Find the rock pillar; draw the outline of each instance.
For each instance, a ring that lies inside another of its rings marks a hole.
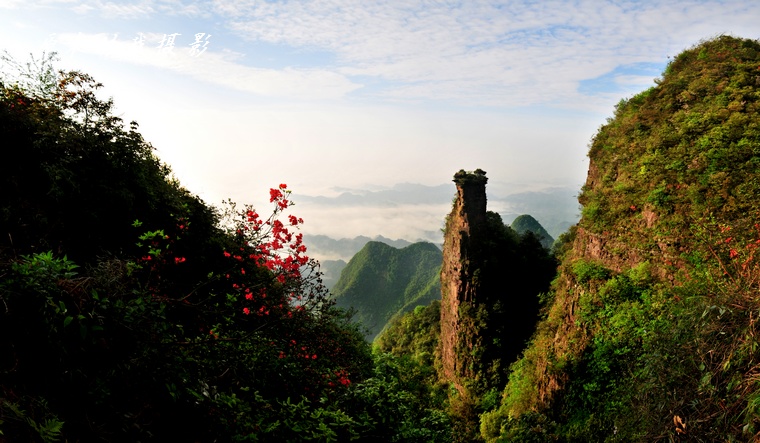
[[[441,277],[442,300],[441,305],[441,347],[440,352],[443,375],[445,379],[453,383],[460,392],[464,393],[463,380],[472,376],[474,365],[472,351],[477,344],[478,337],[473,328],[473,319],[465,314],[473,307],[478,289],[478,271],[481,267],[481,258],[477,246],[486,228],[486,193],[485,188],[487,180],[485,171],[479,169],[473,172],[460,171],[454,175],[457,191],[457,196],[446,222]]]

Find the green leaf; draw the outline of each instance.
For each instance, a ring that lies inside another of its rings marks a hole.
[[[72,322],[73,318],[72,316],[68,316],[64,319],[63,326],[66,327]]]

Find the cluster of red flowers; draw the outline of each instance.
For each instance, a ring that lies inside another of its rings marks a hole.
[[[288,208],[290,206],[290,202],[284,198],[285,196],[282,192],[288,193],[286,184],[280,184],[278,189],[274,188],[270,189],[270,203],[275,202],[279,208],[283,210]]]
[[[756,254],[760,244],[760,223],[754,224],[755,235],[755,239],[747,241],[742,247],[742,242],[730,234],[732,227],[727,225],[718,226],[720,233],[727,236],[716,243],[715,249],[711,248],[712,253],[718,260],[724,275],[730,276],[733,281],[737,283],[741,281],[746,285],[753,286],[760,283],[760,259],[759,261]],[[725,261],[720,258],[720,254],[716,251],[726,247],[723,245],[728,245],[728,256],[730,261]]]
[[[240,274],[245,275],[247,265],[266,268],[280,285],[297,284],[301,278],[301,268],[309,263],[309,257],[305,255],[307,249],[303,242],[303,234],[290,231],[303,223],[303,219],[292,215],[288,215],[288,227],[279,218],[283,212],[293,204],[288,198],[290,192],[285,184],[280,184],[278,188],[270,188],[270,203],[276,204],[270,218],[264,219],[251,206],[239,213],[235,232],[242,241],[238,253],[224,252],[225,256],[241,263]],[[257,302],[257,310],[248,305],[243,311],[247,316],[253,313],[260,315],[269,315],[270,310],[262,301],[266,298],[266,291],[261,287],[255,290],[242,283],[235,283],[232,288],[243,294],[246,301]],[[292,313],[287,306],[280,305],[276,307],[285,315],[292,317]],[[295,293],[291,292],[291,296],[295,298]]]
[[[327,385],[332,388],[338,386],[349,386],[351,383],[350,379],[348,379],[348,373],[344,370],[338,370],[332,375],[324,375],[323,378],[329,379]]]
[[[327,305],[326,292],[321,282],[317,263],[306,255],[307,248],[303,243],[303,234],[297,232],[304,220],[294,215],[283,213],[293,205],[286,184],[281,184],[276,188],[271,188],[269,194],[273,209],[269,217],[262,217],[251,205],[236,211],[233,204],[227,213],[230,231],[235,234],[235,247],[222,253],[230,262],[226,277],[247,321],[278,327],[277,338],[270,342],[271,355],[288,367],[297,366],[312,380],[311,387],[318,386],[322,389],[349,386],[351,382],[344,364],[336,370],[335,360],[340,358],[341,347],[330,338],[310,335],[314,331],[302,326],[308,324],[315,312]]]

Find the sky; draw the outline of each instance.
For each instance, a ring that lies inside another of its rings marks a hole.
[[[104,0],[0,0],[0,47],[21,63],[56,51],[58,68],[82,70],[104,84],[102,95],[115,99],[116,111],[126,122],[137,120],[140,131],[187,189],[214,205],[229,198],[267,212],[269,189],[285,182],[293,192],[293,213],[306,219],[303,232],[341,237],[364,235],[415,240],[437,236],[455,191],[451,180],[455,171],[481,168],[488,172],[489,209],[510,213],[510,194],[581,188],[588,169],[587,148],[597,130],[613,114],[615,104],[653,85],[671,58],[700,41],[723,34],[760,39],[760,2],[749,0],[545,0],[463,1],[325,0],[305,1],[223,0],[196,2],[181,0],[108,1]],[[419,191],[448,184],[451,193],[441,198]],[[403,198],[391,191],[418,184]]]

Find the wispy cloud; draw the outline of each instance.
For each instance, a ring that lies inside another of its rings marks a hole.
[[[760,4],[743,1],[638,1],[604,2],[599,1],[491,2],[427,1],[412,5],[404,2],[342,1],[269,2],[220,0],[214,3],[217,13],[227,17],[233,29],[253,41],[330,51],[336,55],[341,73],[353,76],[368,76],[388,81],[389,85],[381,94],[390,97],[441,99],[488,105],[564,104],[579,100],[578,86],[581,81],[602,76],[621,64],[644,62],[665,63],[667,55],[698,39],[725,32],[756,33],[756,24],[760,16]]]
[[[25,9],[47,9],[63,7],[81,15],[91,15],[99,18],[132,20],[137,19],[145,19],[159,13],[170,15],[195,16],[207,16],[209,11],[208,5],[194,1],[172,0],[105,1],[101,0],[0,0],[0,8],[15,9],[22,5]]]
[[[90,1],[82,2],[73,7],[72,10],[80,14],[96,13],[106,18],[133,19],[143,19],[148,17],[155,12],[151,1],[143,1],[136,3],[115,2],[96,0]]]
[[[303,69],[295,58],[281,69],[266,69],[259,62],[233,58],[227,53],[208,54],[203,63],[181,66],[197,78],[239,88],[244,79],[247,91],[274,97],[289,92],[303,97],[332,98],[351,93],[358,98],[416,102],[436,101],[471,106],[516,107],[534,105],[549,105],[598,111],[610,109],[610,91],[582,87],[583,82],[603,77],[623,65],[654,63],[664,67],[668,57],[701,39],[724,33],[757,38],[760,3],[741,0],[653,0],[649,1],[551,0],[539,2],[524,0],[496,1],[431,0],[420,2],[365,0],[318,0],[267,2],[256,0],[216,0],[212,2],[194,2],[183,0],[144,0],[121,2],[102,0],[41,0],[23,5],[30,8],[61,6],[87,16],[126,20],[158,19],[162,16],[213,17],[215,21],[253,46],[261,44],[282,48],[285,52],[326,54],[330,61],[311,63],[312,69]],[[652,83],[652,78],[618,77],[616,96],[632,94]],[[22,4],[14,0],[0,0],[0,7],[17,8]]]
[[[178,72],[214,84],[263,96],[308,99],[332,99],[339,98],[360,87],[342,75],[325,69],[304,69],[286,68],[277,70],[248,67],[236,62],[240,55],[229,52],[204,52],[202,56],[194,57],[190,54],[188,47],[176,47],[171,49],[143,46],[139,46],[134,41],[114,39],[113,35],[101,34],[69,33],[56,36],[57,42],[77,51],[135,64],[153,66]],[[156,34],[145,34],[145,41],[154,44],[164,36]]]

